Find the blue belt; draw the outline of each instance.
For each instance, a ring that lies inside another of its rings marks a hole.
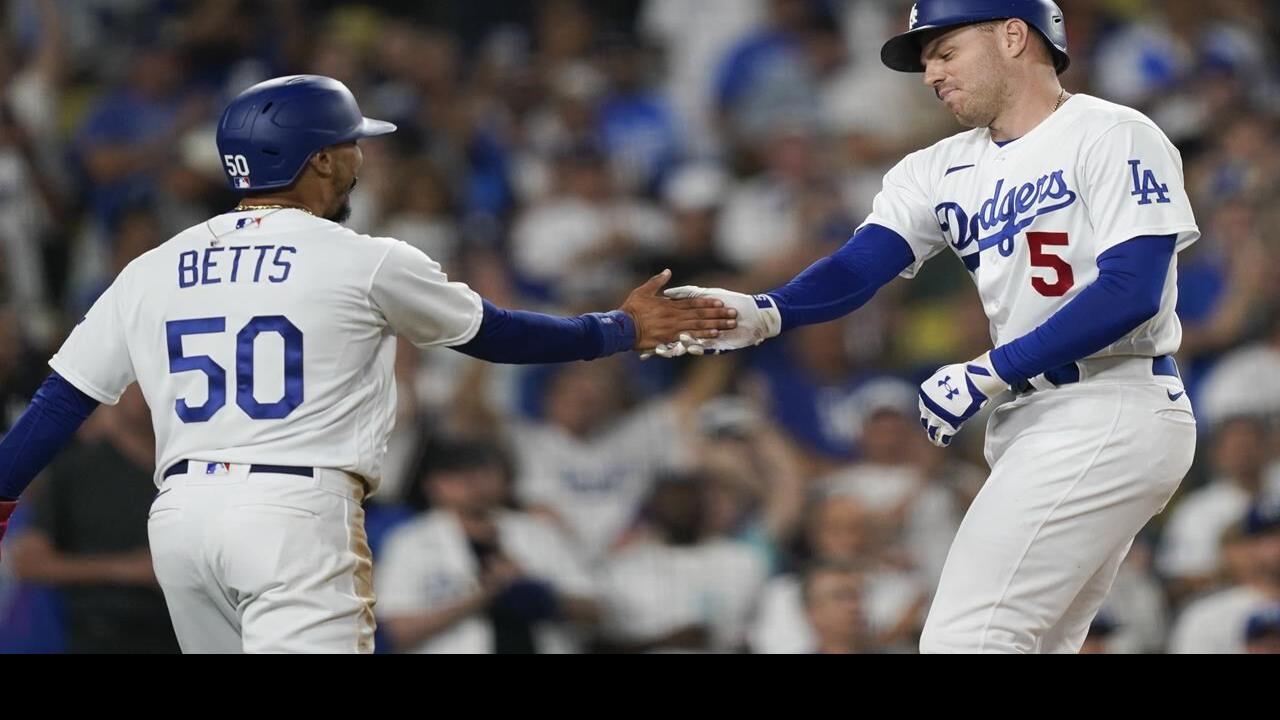
[[[260,464],[251,464],[249,473],[265,473],[294,475],[308,477],[314,477],[314,470],[310,467],[291,466]],[[172,465],[164,471],[162,478],[166,479],[174,475],[187,473],[189,468],[189,460],[182,460]]]
[[[1073,362],[1050,369],[1044,373],[1045,378],[1056,387],[1071,384],[1080,381],[1080,371],[1077,363]],[[1152,369],[1153,375],[1181,378],[1174,357],[1167,355],[1152,358]],[[1028,380],[1023,380],[1010,386],[1016,394],[1023,394],[1034,389]]]

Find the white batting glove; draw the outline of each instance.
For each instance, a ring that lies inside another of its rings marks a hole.
[[[694,337],[686,333],[681,333],[677,342],[661,344],[650,351],[646,351],[640,355],[640,360],[647,360],[656,355],[667,359],[678,357],[687,354],[697,356],[705,355],[706,349],[703,340]]]
[[[919,393],[920,420],[932,443],[940,447],[947,446],[963,424],[980,411],[990,398],[1006,389],[1009,385],[995,372],[987,353],[973,361],[944,366],[922,384]]]
[[[722,330],[716,338],[696,339],[683,334],[679,341],[655,349],[655,354],[664,357],[677,357],[686,353],[695,355],[716,354],[758,345],[767,339],[778,335],[781,330],[781,317],[773,299],[767,295],[748,295],[718,288],[706,288],[694,286],[684,286],[665,290],[664,295],[672,299],[687,299],[705,297],[720,299],[725,306],[737,310],[737,326],[730,330]]]

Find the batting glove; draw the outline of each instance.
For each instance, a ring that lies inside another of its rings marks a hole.
[[[933,444],[940,447],[947,446],[963,424],[980,411],[990,398],[1004,390],[1009,385],[994,371],[988,353],[970,362],[949,365],[942,368],[921,385],[919,396],[920,421]]]
[[[737,309],[737,324],[735,328],[721,331],[716,338],[698,339],[683,334],[678,341],[657,347],[653,354],[669,358],[686,354],[697,355],[722,353],[758,345],[767,339],[778,335],[781,330],[781,316],[773,299],[767,295],[748,295],[718,288],[706,288],[694,286],[682,286],[664,291],[664,295],[674,300],[707,297],[719,299],[728,307]]]

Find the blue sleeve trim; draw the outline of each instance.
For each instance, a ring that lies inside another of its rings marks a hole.
[[[915,260],[914,254],[904,238],[886,227],[872,224],[863,227],[842,247],[831,255],[816,262],[785,285],[768,293],[774,300],[780,312],[783,331],[796,327],[830,321],[844,316],[862,306],[882,287],[908,268]]]
[[[1014,384],[1043,373],[1051,369],[1089,356],[1119,340],[1158,313],[1176,242],[1176,235],[1137,237],[1120,244],[1098,257],[1099,277],[1041,325],[1029,333],[993,350],[990,355],[993,366],[1004,381]]]
[[[0,443],[0,499],[16,499],[65,444],[99,404],[55,372],[49,375],[35,394],[29,406]]]
[[[620,310],[604,313],[592,313],[575,317],[560,317],[525,311],[502,309],[484,299],[482,323],[475,337],[468,343],[452,348],[460,352],[486,361],[509,364],[534,364],[596,359],[631,349],[636,342],[636,329],[632,318]]]

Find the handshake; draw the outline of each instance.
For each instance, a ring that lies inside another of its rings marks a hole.
[[[673,358],[685,355],[719,354],[758,345],[782,332],[782,319],[775,300],[767,294],[749,295],[722,289],[685,286],[662,290],[665,301],[656,297],[669,274],[665,272],[646,283],[646,302],[666,303],[672,312],[695,313],[696,320],[662,324],[662,332],[641,332],[635,348],[641,352],[641,360],[653,357]],[[920,386],[918,401],[921,425],[933,445],[947,446],[963,424],[974,416],[996,395],[1008,388],[1009,383],[996,372],[987,352],[976,360],[944,366]]]
[[[717,301],[722,307],[734,312],[735,324],[732,328],[720,330],[711,338],[703,334],[681,333],[675,341],[659,344],[655,347],[642,353],[640,358],[649,359],[655,355],[665,358],[673,358],[688,354],[697,356],[727,352],[757,345],[781,332],[781,316],[773,299],[767,295],[750,295],[717,288],[706,288],[695,286],[683,286],[664,290],[663,295],[672,301]]]

